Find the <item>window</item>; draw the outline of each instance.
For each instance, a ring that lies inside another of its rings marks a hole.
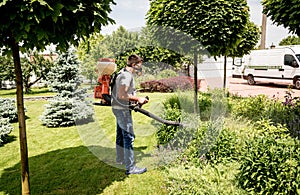
[[[286,54],[284,57],[284,65],[292,66],[292,67],[297,68],[300,66],[298,65],[296,60],[294,56],[292,55]]]

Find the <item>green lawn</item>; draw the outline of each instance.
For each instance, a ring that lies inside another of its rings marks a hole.
[[[44,105],[48,102],[44,100],[37,100],[33,101],[25,101],[26,113],[28,117],[26,121],[27,129],[27,137],[29,160],[31,194],[143,194],[167,194],[164,184],[165,180],[163,172],[153,166],[151,154],[156,145],[154,134],[157,123],[153,123],[152,120],[143,115],[138,113],[134,113],[136,139],[135,142],[136,157],[138,165],[145,166],[149,168],[148,172],[142,175],[131,175],[126,178],[124,169],[120,167],[116,167],[113,162],[115,157],[114,143],[115,129],[115,121],[110,107],[103,107],[99,106],[95,107],[95,122],[84,125],[78,125],[74,127],[62,128],[48,128],[42,125],[39,117],[44,110]],[[0,148],[0,194],[21,194],[20,156],[19,145],[18,124],[15,122],[13,131],[10,135],[10,142]],[[144,108],[158,115],[161,111],[161,101],[171,94],[164,94],[152,93],[150,94],[141,94],[150,96],[150,103]],[[12,90],[0,90],[0,97],[13,97],[15,92]],[[33,93],[33,96],[47,96],[52,94],[47,91],[42,89],[37,93]]]
[[[25,99],[27,97],[47,96],[53,96],[54,94],[54,93],[49,91],[48,88],[32,88],[32,92],[31,92],[28,94],[24,94]],[[16,93],[16,89],[9,89],[7,90],[0,90],[0,97],[3,98],[14,98]]]

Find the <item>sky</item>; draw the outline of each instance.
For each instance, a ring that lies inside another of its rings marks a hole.
[[[109,16],[115,20],[116,24],[103,27],[101,32],[104,34],[110,34],[114,31],[118,29],[119,26],[123,26],[128,30],[144,27],[146,22],[145,16],[150,7],[149,0],[113,0],[117,4],[112,6],[112,11]],[[269,48],[273,43],[276,47],[282,39],[292,34],[288,34],[288,30],[279,25],[279,27],[273,24],[269,17],[267,19],[266,42],[266,47]],[[260,4],[261,0],[247,0],[248,4],[250,8],[250,20],[256,24],[256,25],[261,26],[262,20],[262,5]]]

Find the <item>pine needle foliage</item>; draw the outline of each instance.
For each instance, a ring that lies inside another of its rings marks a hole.
[[[49,100],[49,104],[45,104],[45,110],[40,118],[44,125],[48,127],[60,127],[71,126],[80,123],[85,123],[93,120],[93,110],[91,104],[87,100],[87,91],[85,88],[81,88],[82,78],[80,75],[79,68],[80,63],[77,58],[73,50],[70,49],[66,52],[60,54],[56,62],[56,66],[51,70],[48,76],[48,85],[52,91],[57,92],[56,96]]]

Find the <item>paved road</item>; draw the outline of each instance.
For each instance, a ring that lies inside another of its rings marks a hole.
[[[280,99],[284,99],[284,95],[285,96],[287,91],[289,91],[288,87],[288,83],[281,82],[276,84],[272,83],[262,82],[258,82],[254,85],[248,85],[246,80],[242,79],[234,78],[229,78],[227,82],[227,87],[230,93],[245,97],[250,96],[255,96],[260,94],[264,94],[272,98],[274,97]],[[290,91],[292,91],[293,97],[300,97],[300,90],[294,89],[294,88]],[[201,87],[200,91],[205,91],[207,88],[205,84],[201,81],[202,86]]]

